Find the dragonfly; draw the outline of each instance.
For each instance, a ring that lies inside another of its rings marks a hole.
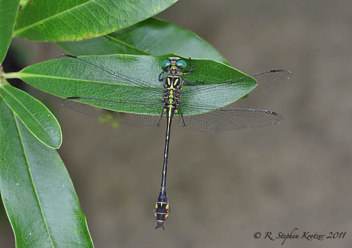
[[[192,73],[197,69],[192,65],[190,57],[188,62],[178,57],[169,57],[161,63],[161,72],[157,78],[160,83],[159,87],[152,86],[149,82],[124,74],[119,71],[113,71],[93,62],[74,55],[64,54],[63,57],[76,61],[85,65],[87,69],[97,71],[99,76],[112,81],[123,81],[131,85],[141,87],[147,97],[143,98],[130,96],[124,99],[82,96],[69,96],[63,101],[62,105],[75,111],[109,120],[134,126],[159,126],[163,118],[166,117],[166,130],[161,185],[157,200],[153,211],[156,219],[156,229],[160,228],[164,230],[164,224],[170,213],[170,206],[166,189],[166,183],[171,125],[175,116],[179,116],[179,124],[183,127],[191,130],[209,132],[230,130],[246,128],[255,128],[279,124],[284,118],[274,111],[243,108],[223,107],[215,105],[200,104],[188,97],[195,90],[206,93],[210,92],[214,95],[220,95],[232,88],[222,87],[226,84],[234,87],[253,78],[258,82],[258,86],[248,93],[249,96],[256,93],[274,86],[288,80],[291,72],[283,69],[276,69],[258,73],[251,76],[246,76],[215,83],[206,87],[199,87],[205,82],[189,82],[182,76]],[[115,109],[129,105],[142,106],[148,109],[155,109],[160,115],[139,114],[113,111],[108,108]],[[104,108],[98,108],[93,105],[98,102],[104,102]],[[201,114],[189,114],[191,110],[202,112]],[[206,102],[212,99],[202,99]]]

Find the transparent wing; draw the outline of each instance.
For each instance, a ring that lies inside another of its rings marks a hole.
[[[258,83],[258,86],[248,94],[249,96],[259,92],[263,90],[269,89],[288,80],[290,77],[291,72],[287,70],[281,69],[275,69],[269,71],[257,73],[255,75],[251,76],[256,79]]]
[[[164,91],[161,85],[157,86],[151,86],[151,83],[122,73],[117,71],[110,70],[105,66],[97,64],[77,56],[69,54],[63,54],[58,57],[61,58],[70,58],[68,59],[63,59],[61,63],[66,69],[71,71],[76,70],[79,65],[85,65],[79,69],[85,68],[85,71],[89,71],[89,73],[83,73],[79,76],[83,79],[91,80],[93,81],[97,80],[98,82],[103,80],[107,82],[114,82],[125,83],[129,85],[133,85],[145,87],[149,88],[151,90],[161,93]]]
[[[227,80],[210,85],[204,85],[200,84],[193,86],[185,87],[181,96],[181,109],[184,115],[194,115],[200,112],[208,112],[215,110],[232,103],[240,96],[243,96],[247,94],[247,82],[253,82],[254,77],[258,82],[258,86],[249,94],[249,96],[262,90],[270,88],[288,79],[290,72],[282,69],[277,69],[255,74],[253,77],[248,76]],[[202,111],[197,111],[198,106],[208,105],[208,103],[215,106],[200,107]]]
[[[247,95],[251,95],[266,89],[269,89],[289,79],[291,72],[287,70],[281,69],[273,69],[273,70],[262,72],[257,73],[252,76],[246,76],[214,83],[210,85],[203,85],[199,84],[195,86],[185,87],[182,93],[183,96],[193,95],[195,92],[202,93],[206,93],[211,92],[215,97],[220,96],[225,92],[231,90],[236,90],[240,84],[244,84],[253,78],[258,82],[258,86]]]
[[[107,100],[103,99],[99,99],[84,97],[79,97],[74,100],[69,99],[65,99],[62,103],[63,106],[72,110],[92,116],[101,118],[110,121],[117,121],[128,125],[141,127],[144,126],[149,126],[158,125],[163,108],[162,104],[158,101],[145,103],[146,102],[141,102],[126,100],[118,100],[114,101],[109,99]],[[90,103],[106,101],[105,106],[113,108],[118,107],[122,108],[124,107],[128,107],[129,111],[133,112],[133,108],[137,108],[139,104],[143,104],[147,109],[148,112],[154,111],[157,115],[132,114],[123,112],[117,112],[102,108],[98,108],[81,102],[77,102],[77,100],[81,100],[90,102]]]
[[[283,117],[281,115],[269,110],[262,110],[242,108],[223,108],[214,111],[203,114],[197,115],[184,116],[183,118],[184,119],[180,118],[179,124],[190,130],[207,132],[222,131],[247,128],[246,129],[262,127],[278,124],[283,121]]]

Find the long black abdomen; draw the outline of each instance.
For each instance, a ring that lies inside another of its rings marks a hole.
[[[166,185],[167,167],[169,148],[170,134],[171,128],[172,118],[167,118],[167,125],[165,141],[164,158],[162,174],[162,178],[160,192],[154,210],[155,217],[157,222],[155,229],[160,228],[164,229],[164,223],[167,219],[169,215],[169,209],[170,209],[166,191]]]

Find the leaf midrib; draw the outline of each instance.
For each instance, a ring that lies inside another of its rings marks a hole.
[[[23,76],[29,78],[36,78],[41,77],[39,78],[57,79],[70,81],[87,82],[92,83],[107,84],[123,86],[135,87],[144,88],[151,87],[149,88],[161,89],[161,87],[153,86],[143,86],[130,84],[116,83],[107,82],[90,80],[85,79],[71,78],[62,77],[54,76],[41,75],[37,74],[26,73],[20,72],[19,75],[20,75],[19,78],[23,78],[20,76]]]
[[[17,120],[14,115],[14,120],[16,124],[17,131],[18,131],[21,144],[23,152],[24,152],[26,162],[30,179],[32,183],[33,184],[31,184],[34,191],[35,197],[38,203],[38,207],[39,207],[42,218],[45,225],[46,230],[47,230],[50,241],[50,242],[54,248],[54,242],[53,244],[52,236],[43,212],[42,207],[41,207],[39,198],[35,185],[30,168],[28,158],[25,147],[20,130],[18,120]]]
[[[63,14],[67,12],[69,12],[79,7],[83,6],[92,2],[94,2],[97,0],[90,0],[86,2],[82,4],[81,4],[69,9],[63,11],[47,18],[43,19],[28,26],[23,27],[25,28],[15,30],[14,33],[14,35],[17,35],[19,33],[24,32],[22,31],[30,28],[34,26],[49,20],[53,18]]]
[[[143,50],[129,44],[118,39],[117,39],[109,34],[103,36],[107,37],[106,38],[121,44],[125,46],[140,52],[144,54],[145,55],[153,55],[150,53],[146,52]]]

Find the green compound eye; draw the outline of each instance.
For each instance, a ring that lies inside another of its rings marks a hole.
[[[168,68],[171,64],[169,60],[164,60],[162,63],[162,68],[164,69]]]
[[[187,65],[187,64],[184,60],[180,60],[176,62],[176,66],[180,69],[185,69]]]

